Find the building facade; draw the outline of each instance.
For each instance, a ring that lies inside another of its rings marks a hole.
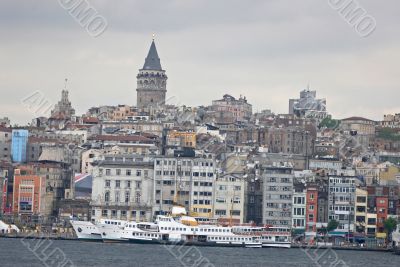
[[[339,227],[334,231],[341,232],[346,232],[353,231],[354,227],[354,214],[355,192],[355,176],[338,176],[334,175],[329,177],[329,205],[328,220],[335,220],[339,222]]]
[[[203,156],[189,157],[161,156],[155,157],[154,162],[154,215],[169,213],[174,205],[179,205],[184,206],[193,216],[208,217],[212,216],[214,192],[216,173],[216,163],[213,155],[208,154]]]
[[[110,218],[137,221],[149,221],[152,219],[153,197],[153,162],[144,160],[143,158],[120,155],[106,156],[105,159],[97,163],[93,170],[93,176],[92,199],[91,203],[92,211],[92,220],[96,221],[102,218]]]
[[[309,232],[317,232],[317,227],[316,227],[318,220],[318,188],[315,186],[308,186],[306,190],[306,231]]]
[[[225,94],[222,99],[218,100],[212,100],[212,110],[223,115],[222,117],[225,118],[229,114],[227,118],[232,118],[233,122],[238,121],[244,121],[249,120],[252,114],[252,105],[248,103],[246,97],[241,97],[237,99],[230,95]],[[232,122],[232,121],[228,119],[227,121]]]
[[[220,176],[216,178],[215,185],[215,190],[213,202],[213,217],[218,219],[220,223],[228,225],[244,223],[245,203],[245,189],[246,183],[244,178],[237,175],[227,174],[229,175]]]
[[[12,161],[18,163],[23,163],[27,161],[27,149],[29,133],[28,130],[13,130],[12,133],[12,144],[11,149]]]
[[[306,192],[304,188],[299,189],[301,190],[296,190],[296,185],[293,194],[292,223],[292,227],[293,231],[297,234],[304,234],[305,230],[306,222]]]
[[[29,216],[43,214],[46,204],[45,200],[45,196],[46,188],[45,179],[39,175],[36,175],[31,169],[16,169],[14,174],[13,191],[13,197],[12,210],[14,214],[22,216]]]
[[[280,164],[280,163],[273,166],[268,166],[264,167],[262,176],[263,182],[263,223],[269,225],[291,227],[292,223],[293,181],[293,176],[294,178],[292,167],[286,164]]]
[[[367,213],[368,215],[367,204],[367,199],[368,193],[367,191],[360,188],[356,188],[355,207],[355,219],[354,217],[355,225],[355,232],[359,233],[363,233],[367,234],[367,222],[368,218]]]

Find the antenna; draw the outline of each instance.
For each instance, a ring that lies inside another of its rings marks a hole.
[[[152,35],[152,39],[154,42],[155,38],[155,33],[153,33]]]
[[[65,91],[67,87],[68,78],[65,78],[65,82],[64,89]]]

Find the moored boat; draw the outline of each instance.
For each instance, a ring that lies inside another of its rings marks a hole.
[[[85,221],[71,220],[70,222],[76,234],[78,239],[82,240],[91,241],[102,241],[102,238],[100,233],[96,225],[89,221]]]

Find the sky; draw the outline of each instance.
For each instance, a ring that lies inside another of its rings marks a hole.
[[[102,105],[136,104],[136,76],[144,61],[151,43],[153,32],[162,66],[168,75],[167,96],[172,102],[189,106],[210,105],[213,99],[219,99],[227,93],[237,97],[244,95],[253,106],[253,112],[269,109],[276,113],[288,113],[288,98],[298,98],[300,91],[308,87],[317,91],[317,97],[327,99],[327,110],[337,119],[353,116],[361,116],[376,120],[383,119],[383,114],[400,112],[400,17],[398,13],[400,2],[396,0],[304,0],[300,1],[286,0],[122,0],[115,1],[97,0],[0,0],[0,117],[9,117],[13,123],[26,124],[39,114],[23,101],[36,92],[53,105],[60,99],[65,78],[69,78],[67,86],[72,104],[78,114],[85,113],[90,107]],[[107,28],[95,38],[65,7],[73,2],[88,4],[106,21]],[[376,29],[366,37],[362,37],[359,31],[348,22],[333,3],[338,1],[351,2],[361,8],[365,17],[372,18],[376,23]]]

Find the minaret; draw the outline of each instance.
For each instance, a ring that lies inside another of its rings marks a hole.
[[[143,109],[157,109],[161,108],[165,105],[166,93],[167,92],[166,87],[167,77],[164,70],[162,69],[154,40],[154,37],[144,64],[143,68],[139,70],[139,74],[137,76],[137,107]]]

